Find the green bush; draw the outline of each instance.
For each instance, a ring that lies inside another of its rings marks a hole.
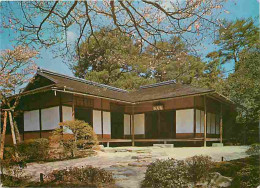
[[[259,166],[255,166],[249,165],[247,167],[243,168],[239,171],[237,173],[233,181],[232,182],[232,187],[237,188],[235,187],[248,188],[255,188],[260,185],[260,176],[259,178],[260,173]]]
[[[49,174],[47,176],[44,180],[44,181],[43,185],[50,186],[74,186],[95,187],[102,187],[105,185],[109,185],[114,184],[114,180],[111,172],[109,172],[103,169],[97,168],[95,168],[91,166],[87,166],[85,167],[78,168],[78,167],[60,170],[56,170]]]
[[[248,155],[260,155],[260,143],[254,143],[256,144],[252,144],[250,147],[246,152]]]
[[[142,183],[142,187],[152,187],[156,188],[163,187],[182,187],[187,184],[186,183],[187,172],[186,167],[184,161],[172,159],[167,159],[169,160],[158,160],[153,163],[150,164],[147,169],[145,174],[145,178],[143,182]]]
[[[259,171],[259,157],[255,155],[250,155],[252,156],[244,158],[228,161],[215,163],[214,167],[212,171],[219,172],[221,175],[231,177],[233,178],[232,185],[232,187],[236,188],[237,187],[248,188],[253,187],[257,187],[257,185],[260,181],[259,176],[260,172]]]
[[[142,183],[142,187],[186,187],[199,182],[207,179],[211,170],[213,162],[212,162],[210,157],[206,156],[196,156],[183,160],[177,160],[173,159],[163,160],[159,160],[149,165],[145,174],[145,178]]]
[[[27,140],[17,145],[17,149],[16,147],[19,156],[23,158],[24,160],[29,161],[40,161],[45,160],[48,158],[49,146],[49,140],[44,138],[39,138],[41,139],[33,139]]]
[[[195,184],[201,181],[205,180],[209,177],[209,173],[210,173],[213,166],[213,163],[211,158],[212,157],[199,155],[200,156],[195,156],[188,158],[184,161],[186,162],[187,173],[188,171],[187,176],[188,181]]]
[[[74,157],[77,152],[77,151],[82,150],[89,149],[98,144],[98,140],[97,137],[92,128],[89,124],[83,121],[79,120],[74,120],[70,121],[67,121],[60,123],[61,128],[59,128],[53,131],[51,139],[53,143],[59,143],[59,147],[60,146],[63,148],[64,152],[70,154],[71,157]],[[68,134],[69,130],[71,133]]]

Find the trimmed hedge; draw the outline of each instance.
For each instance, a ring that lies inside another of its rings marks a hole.
[[[192,185],[196,185],[198,182],[206,180],[209,176],[213,164],[210,157],[200,155],[202,156],[196,156],[183,160],[170,159],[166,160],[158,160],[148,166],[147,170],[145,174],[145,178],[142,183],[142,187],[152,187],[156,188],[161,187],[186,187]]]
[[[47,175],[42,186],[72,186],[93,187],[104,187],[105,185],[110,186],[108,185],[113,185],[115,181],[112,175],[112,173],[100,168],[95,168],[91,166],[86,166],[80,168],[76,167],[60,170],[55,170],[51,173]]]

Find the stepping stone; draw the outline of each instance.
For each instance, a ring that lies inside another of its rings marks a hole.
[[[139,167],[146,167],[151,163],[149,162],[131,162],[133,163],[129,163],[128,166]]]
[[[141,155],[139,156],[132,156],[131,159],[139,159],[137,160],[141,159],[145,159],[152,158],[152,156],[144,156],[146,155],[142,156]]]
[[[214,143],[213,142],[212,147],[223,147],[223,143]]]
[[[174,144],[153,144],[153,147],[168,148],[173,148],[174,146]]]

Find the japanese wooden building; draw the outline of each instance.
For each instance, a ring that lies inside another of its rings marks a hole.
[[[21,112],[17,120],[21,135],[24,140],[34,138],[45,138],[49,137],[51,131],[59,126],[59,122],[75,119],[84,120],[90,124],[99,138],[100,142],[130,142],[133,144],[140,142],[166,142],[189,141],[198,142],[206,144],[206,141],[211,141],[222,142],[223,136],[223,129],[233,123],[234,104],[225,97],[212,90],[194,87],[189,85],[177,84],[173,81],[169,81],[140,87],[140,89],[131,92],[110,86],[60,74],[46,70],[39,69],[32,82],[29,83],[22,93],[17,111]]]

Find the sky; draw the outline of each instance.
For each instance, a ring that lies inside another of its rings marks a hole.
[[[224,5],[224,9],[228,11],[230,13],[224,15],[220,18],[224,18],[228,20],[234,20],[244,18],[254,18],[259,17],[259,4],[260,0],[230,0]],[[54,58],[54,55],[51,50],[41,49],[40,52],[41,56],[40,58],[35,60],[35,62],[39,67],[43,68],[60,73],[72,76],[73,75],[71,71],[67,65],[63,62],[62,58],[58,57],[59,58]],[[16,34],[10,31],[4,30],[1,29],[0,36],[0,50],[9,49],[16,44],[12,41],[16,36]],[[207,47],[206,53],[214,50],[216,46],[213,45],[211,41],[205,41],[205,44],[210,43]],[[73,40],[76,36],[76,34],[70,31],[67,36]],[[233,64],[230,63],[225,65],[225,68],[227,71],[233,68]]]

